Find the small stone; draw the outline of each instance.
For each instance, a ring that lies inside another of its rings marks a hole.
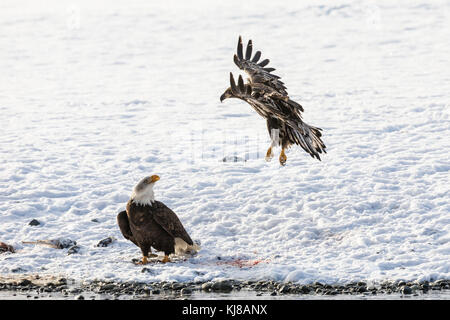
[[[108,291],[112,290],[116,288],[115,284],[106,284],[102,286],[101,285],[100,290],[104,291]]]
[[[74,298],[77,300],[85,300],[84,296],[80,295],[79,295]]]
[[[150,292],[155,295],[159,295],[160,294],[160,290],[159,289],[155,289]]]
[[[227,292],[232,291],[233,287],[231,281],[227,280],[221,280],[223,281],[218,281],[212,284],[211,289],[214,291]]]
[[[52,240],[59,249],[63,249],[72,247],[73,246],[77,245],[77,242],[73,240],[69,239],[55,239],[57,240]]]
[[[172,284],[172,289],[175,290],[180,290],[184,288],[186,286],[182,283],[176,282]]]
[[[359,286],[358,288],[357,286],[356,292],[361,293],[363,293],[367,291],[367,288],[364,286]]]
[[[274,290],[273,293],[272,291],[270,295],[272,296],[276,296],[277,294],[276,290],[275,292]]]
[[[7,244],[2,242],[0,242],[0,253],[8,252],[15,253],[15,251],[13,247],[13,246]]]
[[[113,237],[110,237],[106,238],[100,241],[96,246],[97,247],[106,247],[108,246],[116,240],[117,239]]]
[[[77,253],[80,251],[80,247],[77,245],[73,245],[75,246],[72,246],[68,249],[67,254],[69,255]]]
[[[172,288],[172,285],[170,283],[167,283],[163,284],[161,288],[165,290],[168,290]]]
[[[312,284],[316,287],[323,287],[323,284],[319,282],[315,282]]]
[[[309,287],[305,285],[302,285],[300,288],[300,292],[304,294],[307,294],[311,291]]]
[[[243,158],[235,156],[227,156],[222,159],[222,162],[246,162],[247,160]]]
[[[289,286],[285,285],[283,285],[283,287],[282,285],[280,289],[279,287],[279,292],[285,294],[290,292],[291,288]]]
[[[403,286],[401,290],[401,293],[404,294],[412,294],[412,289],[408,286]]]
[[[190,295],[192,292],[193,291],[189,288],[183,288],[181,291],[181,295]]]
[[[99,221],[99,220],[95,218],[90,220],[92,221],[90,222],[93,222],[98,223]]]
[[[41,224],[38,220],[34,219],[30,221],[29,224],[31,226],[37,226]]]
[[[210,291],[213,284],[212,282],[205,282],[207,283],[203,283],[201,287],[202,290],[205,291]]]
[[[153,274],[153,272],[150,268],[144,267],[143,269],[142,267],[141,273],[146,273]]]
[[[27,279],[23,279],[22,281],[18,283],[18,286],[28,286],[32,284],[32,282],[31,281]]]

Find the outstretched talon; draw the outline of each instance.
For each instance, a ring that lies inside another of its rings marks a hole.
[[[272,147],[268,147],[270,148],[268,149],[266,154],[265,159],[267,162],[270,162],[273,157]]]
[[[284,166],[287,160],[287,157],[284,151],[284,149],[283,147],[279,157],[279,161],[282,166]]]
[[[171,261],[168,256],[169,255],[165,255],[163,259],[160,261],[163,263],[171,262]]]

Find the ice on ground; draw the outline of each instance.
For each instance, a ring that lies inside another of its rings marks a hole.
[[[426,280],[450,277],[450,205],[449,201],[450,71],[450,6],[447,2],[403,1],[399,3],[346,1],[318,2],[229,1],[212,5],[200,1],[187,4],[169,1],[159,4],[146,1],[53,1],[44,6],[26,1],[3,1],[0,5],[0,85],[0,240],[16,247],[16,254],[0,254],[0,274],[7,275],[18,269],[26,273],[58,274],[77,279],[102,279],[128,281],[199,281],[219,278],[268,279],[306,283],[321,281],[330,283],[363,280]],[[230,99],[221,104],[218,98],[228,86],[228,73],[241,74],[232,61],[239,35],[251,40],[287,85],[291,97],[303,105],[305,122],[322,128],[328,153],[319,163],[298,147],[289,150],[286,168],[278,166],[277,155],[269,164],[263,160],[269,140],[265,122],[244,102]],[[162,177],[155,187],[155,196],[176,212],[193,239],[201,240],[201,251],[189,260],[150,266],[151,272],[144,273],[130,261],[141,256],[138,248],[122,237],[116,223],[116,214],[124,209],[134,184],[151,173]],[[21,242],[60,238],[75,240],[81,250],[69,256],[66,251]],[[107,236],[118,239],[108,247],[95,246]],[[31,219],[40,220],[41,226],[28,226]]]

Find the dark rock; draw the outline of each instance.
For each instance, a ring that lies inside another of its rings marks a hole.
[[[367,291],[367,288],[364,286],[358,286],[355,291],[359,293],[363,293]]]
[[[159,295],[160,294],[160,290],[159,289],[155,289],[150,292],[155,295]]]
[[[319,282],[315,282],[314,281],[313,286],[318,287],[323,287],[323,284]]]
[[[189,288],[183,288],[181,291],[181,295],[190,295],[192,292],[193,291]]]
[[[94,222],[98,223],[99,221],[99,220],[95,218],[90,220],[93,222]]]
[[[303,285],[299,288],[301,293],[305,294],[309,294],[311,290],[308,286],[304,285]]]
[[[246,162],[247,160],[243,158],[235,156],[227,156],[222,159],[222,162]]]
[[[31,281],[27,279],[23,279],[22,281],[18,283],[18,286],[28,286],[32,284],[32,282]]]
[[[228,292],[232,291],[233,287],[232,282],[228,280],[221,280],[223,281],[218,281],[212,284],[211,289],[213,291]]]
[[[171,288],[174,290],[180,290],[184,288],[185,286],[185,284],[178,282],[174,282],[176,283],[173,283]]]
[[[59,242],[58,247],[61,249],[69,248],[76,245],[77,243],[77,242],[70,239],[58,239]]]
[[[3,253],[8,252],[15,253],[15,251],[13,247],[13,246],[7,244],[2,242],[0,242],[0,254]]]
[[[85,300],[84,296],[80,295],[79,295],[74,298],[77,300]]]
[[[154,271],[152,269],[145,267],[143,269],[142,267],[141,273],[145,273],[154,274]]]
[[[324,294],[327,295],[337,295],[339,292],[338,291],[333,289],[328,289],[330,290],[326,290]]]
[[[74,254],[79,252],[81,248],[77,245],[73,245],[75,246],[72,246],[68,249],[67,254],[69,255]]]
[[[281,293],[285,294],[290,292],[291,290],[291,288],[287,285],[282,285],[284,286],[280,286],[282,287],[278,289],[280,293]]]
[[[401,289],[401,293],[404,294],[412,294],[413,292],[413,290],[408,286],[403,286]]]
[[[111,237],[107,237],[109,238],[106,238],[100,241],[96,246],[97,247],[106,247],[113,243],[116,239],[117,238]]]
[[[37,226],[41,224],[38,220],[34,219],[30,221],[29,224],[31,226]]]
[[[201,287],[202,290],[205,291],[210,291],[213,284],[212,282],[205,282],[207,283],[203,283]]]
[[[169,283],[164,283],[161,288],[165,290],[167,290],[172,289],[172,285]]]
[[[115,289],[116,289],[116,285],[114,284],[106,284],[102,286],[101,285],[100,290],[105,291],[109,291]]]

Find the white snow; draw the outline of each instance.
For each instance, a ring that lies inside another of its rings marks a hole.
[[[0,274],[7,277],[18,266],[28,274],[58,274],[81,280],[102,279],[126,281],[193,281],[219,278],[270,279],[300,283],[399,280],[429,280],[450,277],[450,156],[450,3],[443,1],[362,2],[358,1],[321,2],[229,1],[225,3],[164,1],[160,4],[147,1],[47,1],[43,3],[7,0],[0,3],[0,240],[16,247],[17,253],[0,255]],[[241,74],[232,61],[239,35],[251,40],[287,85],[291,97],[303,105],[305,122],[322,128],[328,153],[321,162],[311,158],[298,146],[290,150],[285,168],[278,164],[279,149],[269,164],[263,160],[270,141],[265,122],[246,103],[233,99],[220,103],[219,97],[229,85],[229,73]],[[143,177],[157,173],[162,179],[155,184],[155,197],[176,212],[193,239],[200,240],[202,249],[196,257],[184,262],[150,265],[151,273],[141,273],[142,267],[131,264],[131,258],[140,258],[140,250],[121,236],[115,215],[124,208],[135,184]],[[68,256],[67,251],[21,243],[28,240],[67,238],[77,241],[82,251]],[[119,239],[108,247],[94,247],[101,240],[109,236]],[[27,225],[32,218],[43,222],[39,227]],[[237,162],[222,162],[222,158],[237,156]],[[240,268],[233,263],[237,258],[247,262]]]

